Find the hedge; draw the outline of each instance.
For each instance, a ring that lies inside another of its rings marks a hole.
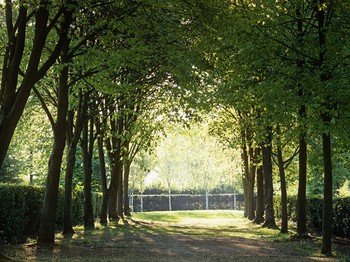
[[[22,242],[29,236],[35,235],[38,229],[39,225],[41,209],[44,197],[45,188],[41,187],[24,185],[4,184],[0,184],[0,241]],[[72,219],[73,225],[83,224],[83,201],[84,197],[82,191],[73,191],[72,212]],[[56,214],[56,228],[61,230],[63,224],[64,191],[61,187],[59,191],[58,204]],[[100,213],[101,201],[101,194],[93,193],[93,199],[94,215],[96,216]]]
[[[204,195],[179,194],[177,195],[172,195],[171,198],[172,210],[201,210],[205,209],[206,200]],[[143,211],[165,211],[169,210],[169,199],[168,195],[143,195]],[[234,198],[233,194],[211,194],[208,196],[209,206],[210,209],[234,209]],[[134,206],[133,210],[137,212],[141,211],[141,195],[134,195]],[[236,198],[236,209],[243,209],[244,202],[243,195],[237,193]]]
[[[347,237],[350,237],[350,197],[346,197],[342,198],[335,198],[333,202],[333,230],[334,234]],[[321,232],[322,228],[323,204],[323,199],[319,197],[308,197],[306,206],[307,218],[307,222],[308,226],[314,230]],[[296,221],[297,217],[297,196],[288,196],[288,216],[290,220]],[[281,202],[280,197],[275,197],[274,200],[275,213],[276,217],[281,218]]]

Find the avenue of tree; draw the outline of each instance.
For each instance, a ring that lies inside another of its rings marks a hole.
[[[128,201],[131,165],[148,170],[153,168],[144,166],[143,156],[153,153],[170,123],[177,128],[198,122],[206,122],[209,135],[214,136],[227,151],[222,151],[217,144],[208,144],[202,131],[198,129],[186,136],[197,151],[205,151],[208,155],[198,154],[198,158],[189,163],[184,171],[204,183],[203,187],[209,192],[209,184],[222,177],[209,174],[230,172],[218,157],[205,161],[219,152],[240,152],[246,217],[267,227],[276,227],[273,200],[277,177],[282,201],[282,232],[288,232],[287,197],[292,183],[298,196],[297,215],[297,233],[300,238],[309,236],[306,221],[306,194],[321,194],[324,200],[322,235],[322,254],[331,254],[333,195],[350,177],[348,172],[349,158],[350,80],[349,72],[350,58],[350,5],[347,1],[329,0],[262,1],[256,0],[175,0],[171,1],[145,0],[98,1],[88,0],[6,0],[0,3],[0,58],[2,62],[0,96],[0,153],[1,181],[14,181],[17,172],[44,174],[46,190],[38,234],[38,243],[53,243],[55,235],[55,217],[59,185],[64,185],[64,234],[72,234],[72,192],[77,185],[84,187],[84,227],[94,229],[94,221],[91,193],[96,189],[104,194],[100,222],[116,221],[131,213]],[[170,170],[172,164],[188,157],[185,151],[165,150],[171,143],[156,150],[165,158],[158,170],[167,178],[169,191],[175,175]],[[19,158],[30,163],[16,168]],[[94,183],[96,173],[100,175],[99,184]],[[254,200],[255,191],[257,196],[255,209]],[[185,144],[183,137],[179,142]]]

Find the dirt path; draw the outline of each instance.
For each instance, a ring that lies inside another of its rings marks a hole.
[[[99,230],[87,233],[81,232],[70,238],[65,238],[61,235],[57,234],[57,244],[50,246],[38,246],[34,244],[2,246],[3,253],[17,261],[148,261],[260,261],[339,261],[335,258],[327,258],[311,254],[319,248],[314,239],[303,242],[289,241],[276,241],[260,238],[247,238],[234,236],[230,237],[223,236],[220,229],[212,225],[192,225],[169,223],[138,222],[124,227]],[[232,227],[224,230],[233,232],[238,229]]]

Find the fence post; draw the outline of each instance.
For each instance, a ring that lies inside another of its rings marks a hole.
[[[236,198],[236,194],[235,191],[233,195],[234,199],[234,210],[236,210],[236,200],[237,202]]]

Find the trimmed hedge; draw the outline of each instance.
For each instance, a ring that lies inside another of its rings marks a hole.
[[[334,233],[346,236],[350,238],[350,197],[345,197],[347,198],[338,198],[335,203],[334,208],[333,225]]]
[[[41,210],[44,197],[45,189],[44,187],[31,186],[26,185],[0,184],[0,241],[22,242],[29,236],[34,236],[37,232],[39,225]],[[83,214],[84,204],[83,206],[84,197],[82,191],[73,191],[72,212],[72,219],[73,225],[83,224]],[[63,224],[64,189],[60,188],[56,213],[56,228],[58,229],[62,228]],[[94,192],[93,197],[94,216],[97,217],[100,213],[102,195]]]
[[[205,195],[197,195],[183,194],[181,195],[172,195],[171,198],[172,210],[201,210],[205,209],[206,202]],[[169,210],[169,199],[168,195],[148,195],[144,194],[143,197],[143,211],[165,211]],[[233,194],[209,194],[209,209],[234,209],[234,198]],[[134,211],[137,212],[141,211],[141,199],[140,195],[134,195]],[[236,209],[243,209],[244,202],[243,195],[237,193],[236,198]]]
[[[342,236],[350,237],[350,197],[346,197],[342,198],[335,198],[333,202],[333,230],[334,234]],[[306,211],[307,213],[307,222],[308,226],[314,230],[321,232],[322,228],[323,204],[323,199],[319,197],[311,197],[307,199]],[[288,199],[288,215],[290,220],[296,221],[297,215],[297,196],[289,196]],[[275,197],[274,200],[275,213],[276,217],[281,218],[281,203],[280,197]]]
[[[12,241],[22,241],[26,235],[31,235],[35,233],[38,227],[40,217],[40,213],[43,196],[43,188],[18,185],[8,185],[0,184],[0,238]]]

